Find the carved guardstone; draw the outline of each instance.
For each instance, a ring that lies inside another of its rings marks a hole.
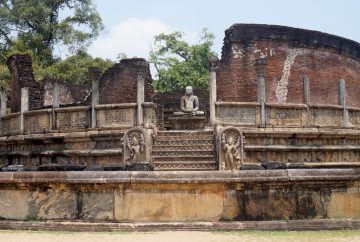
[[[219,170],[239,170],[243,162],[244,158],[244,146],[245,140],[242,134],[239,129],[229,126],[231,127],[225,127],[218,128],[217,137],[217,151],[219,163]]]
[[[151,152],[152,146],[153,130],[149,129],[145,129],[140,127],[134,127],[125,133],[123,137],[123,160],[126,165],[129,165],[139,163],[147,163],[151,162]]]

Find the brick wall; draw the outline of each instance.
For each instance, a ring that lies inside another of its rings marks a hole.
[[[53,105],[53,93],[54,85],[57,84],[59,91],[59,105],[62,106],[86,105],[91,105],[91,84],[75,84],[67,83],[63,81],[49,78],[47,78],[41,81],[43,92],[44,92],[43,97],[43,101],[44,107],[48,107]]]
[[[120,103],[127,103],[136,102],[137,94],[137,81],[138,75],[142,75],[145,79],[145,101],[151,101],[152,97],[151,81],[151,77],[148,62],[141,58],[134,58],[130,59],[123,59],[112,67],[105,71],[100,80],[99,85],[99,104]]]
[[[303,103],[303,84],[302,79],[305,74],[310,78],[310,102],[317,104],[338,104],[338,79],[345,79],[347,91],[347,106],[360,107],[360,60],[360,44],[356,42],[336,36],[314,31],[293,28],[280,26],[248,24],[236,24],[226,30],[220,66],[217,72],[217,85],[218,99],[224,101],[257,101],[257,90],[256,73],[254,62],[256,58],[267,58],[267,63],[265,71],[266,101],[270,103],[284,102],[289,103]]]
[[[11,74],[11,81],[10,86],[11,90],[10,103],[10,107],[12,112],[19,112],[21,108],[21,88],[25,87],[29,88],[29,109],[31,110],[43,107],[43,101],[41,97],[43,93],[39,83],[34,79],[31,57],[27,54],[17,54],[9,57],[7,63],[9,70]]]

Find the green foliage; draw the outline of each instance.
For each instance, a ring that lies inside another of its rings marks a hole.
[[[87,81],[87,67],[96,66],[102,69],[110,67],[113,63],[108,60],[103,60],[99,58],[93,58],[84,51],[90,43],[99,33],[103,28],[100,16],[96,10],[92,0],[25,0],[21,1],[7,0],[0,0],[0,89],[6,89],[10,79],[10,74],[6,64],[7,57],[13,54],[22,54],[26,53],[30,55],[32,59],[35,78],[40,80],[46,77],[63,80],[74,83],[82,83]],[[54,54],[57,49],[65,50],[73,55],[64,60]]]
[[[153,84],[155,89],[161,91],[166,91],[177,88],[183,88],[189,85],[194,87],[205,88],[208,86],[208,57],[216,55],[211,49],[213,44],[214,36],[205,29],[204,28],[200,36],[200,40],[197,44],[191,45],[183,40],[183,33],[179,32],[175,32],[168,34],[163,33],[155,36],[154,46],[152,51],[150,53],[149,61],[154,64],[157,71],[156,79]]]
[[[73,53],[85,48],[90,42],[94,38],[98,35],[103,26],[100,17],[91,0],[28,0],[24,1],[4,0],[0,0],[0,51],[3,56],[8,56],[16,44],[15,42],[20,43],[21,47],[26,46],[26,52],[31,52],[36,55],[39,60],[39,65],[46,66],[53,64],[56,59],[53,53],[55,47],[66,48]]]
[[[83,51],[79,51],[76,55],[71,56],[65,59],[66,60],[59,61],[52,65],[45,68],[34,68],[34,71],[36,79],[40,80],[46,77],[63,80],[72,83],[84,83],[90,80],[87,75],[88,71],[88,67],[98,67],[103,71],[111,67],[114,63],[109,60],[104,60],[100,58],[92,58],[92,56]]]

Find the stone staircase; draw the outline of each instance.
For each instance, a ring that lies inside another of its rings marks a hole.
[[[153,146],[152,156],[155,170],[216,170],[218,166],[215,160],[215,147],[213,135],[213,131],[162,131],[158,133]]]

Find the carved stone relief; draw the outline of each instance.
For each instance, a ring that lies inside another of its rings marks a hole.
[[[224,128],[220,128],[217,139],[217,150],[219,161],[219,166],[220,170],[239,170],[243,161],[244,157],[244,137],[238,128],[230,127],[226,127]]]
[[[20,127],[20,114],[19,116],[15,116],[11,118],[3,118],[1,121],[1,128],[2,134],[8,135],[9,134],[15,134],[19,133]]]
[[[140,128],[133,128],[126,133],[123,138],[124,156],[124,162],[127,164],[146,162],[145,137],[144,131]]]
[[[124,109],[112,109],[98,110],[97,115],[97,122],[99,127],[108,127],[127,126],[131,126],[135,124],[135,114],[134,109],[128,108]]]
[[[360,111],[349,111],[349,117],[351,125],[355,127],[360,127]]]
[[[301,126],[305,124],[306,123],[305,119],[306,114],[306,110],[293,109],[285,108],[266,108],[266,124],[269,125],[273,125],[278,126],[276,125],[287,126]]]
[[[85,129],[89,127],[89,119],[88,112],[86,111],[73,111],[71,112],[58,112],[57,115],[57,129],[62,130],[68,130]]]
[[[336,109],[312,108],[314,109],[311,110],[313,122],[313,125],[322,126],[341,126],[342,114],[342,110]]]
[[[31,133],[41,133],[49,131],[50,127],[50,117],[48,113],[42,113],[44,114],[30,115],[25,116],[25,131]]]
[[[218,115],[218,120],[225,123],[235,123],[251,125],[255,125],[256,123],[256,108],[254,107],[236,107],[228,106],[230,107],[221,106],[220,108],[219,106],[217,117]]]

